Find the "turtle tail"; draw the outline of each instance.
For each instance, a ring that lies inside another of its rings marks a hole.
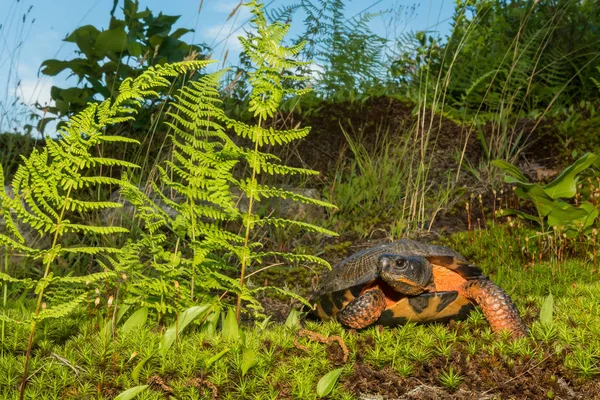
[[[521,318],[515,305],[509,296],[498,286],[488,279],[474,279],[466,282],[459,291],[462,295],[475,302],[481,308],[493,331],[498,332],[502,330],[509,330],[514,338],[527,336],[528,330]]]

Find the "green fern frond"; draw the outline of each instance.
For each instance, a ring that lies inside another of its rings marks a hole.
[[[36,250],[16,241],[13,239],[3,234],[0,234],[0,244],[16,250],[23,253],[34,257],[38,255],[39,251]]]
[[[306,127],[306,128],[283,130],[277,130],[272,127],[267,128],[263,128],[259,126],[252,126],[233,120],[228,120],[228,127],[232,128],[237,135],[244,138],[248,138],[257,143],[259,147],[267,145],[279,145],[288,144],[293,141],[301,139],[307,136],[310,132],[310,128]]]
[[[69,253],[76,254],[88,254],[92,255],[101,254],[116,254],[121,252],[121,249],[117,248],[109,247],[60,247],[60,253],[63,254]]]
[[[267,225],[280,228],[293,227],[299,228],[309,232],[315,232],[331,236],[337,236],[337,233],[327,229],[309,223],[298,221],[281,218],[267,217],[254,221],[254,224],[261,227]]]
[[[79,307],[83,303],[87,300],[88,295],[89,294],[85,293],[77,297],[67,303],[63,303],[50,308],[42,309],[37,316],[32,317],[38,322],[49,318],[62,318],[70,314]]]
[[[90,234],[109,235],[119,233],[128,233],[129,229],[123,227],[115,226],[95,226],[79,224],[67,223],[63,223],[60,227],[63,234],[68,232]]]
[[[14,278],[7,274],[3,272],[0,272],[0,281],[2,281],[12,283],[22,283],[27,281],[27,279],[20,279]]]
[[[117,142],[120,143],[139,144],[141,143],[137,140],[132,138],[116,135],[104,136],[104,135],[97,138],[101,142],[113,143]],[[137,167],[140,167],[135,164],[133,164]]]
[[[323,266],[327,268],[331,268],[330,263],[323,259],[319,257],[310,255],[278,252],[260,252],[255,254],[251,257],[259,259],[270,257],[282,258],[288,261],[296,263],[296,262],[300,262],[319,265]]]
[[[89,163],[88,166],[97,166],[101,165],[111,167],[117,166],[120,167],[136,169],[141,168],[137,164],[123,160],[114,159],[97,157],[89,157],[88,160]],[[118,142],[122,142],[119,139]],[[117,140],[114,141],[117,142]]]
[[[112,271],[80,277],[63,277],[53,278],[55,263],[58,257],[67,253],[85,254],[94,256],[112,254],[107,263],[97,262],[102,266],[120,267],[133,261],[133,250],[127,249],[124,253],[119,249],[100,246],[63,247],[65,233],[75,233],[83,241],[89,237],[129,232],[126,228],[115,226],[96,226],[79,223],[81,215],[70,215],[117,207],[113,202],[91,201],[83,189],[105,185],[116,185],[129,189],[131,185],[113,178],[94,175],[100,166],[130,168],[137,168],[136,164],[92,155],[97,145],[107,142],[118,143],[133,143],[130,139],[115,136],[109,139],[103,138],[105,128],[109,125],[132,120],[143,102],[150,97],[158,96],[157,88],[170,86],[169,77],[174,77],[205,66],[212,61],[188,61],[180,63],[150,68],[135,79],[126,79],[121,85],[114,101],[107,100],[99,104],[90,104],[60,128],[58,140],[48,139],[45,147],[33,151],[18,168],[12,183],[13,199],[6,195],[3,190],[1,197],[2,217],[8,221],[8,232],[22,241],[11,218],[11,213],[44,236],[50,236],[51,247],[35,251],[5,235],[0,235],[0,242],[24,253],[41,258],[43,263],[43,276],[35,282],[36,306],[32,320],[25,362],[25,374],[23,388],[27,379],[27,371],[37,324],[46,318],[62,318],[81,306],[88,298],[88,291],[70,287],[70,294],[83,292],[78,297],[66,299],[63,292],[52,291],[51,301],[44,302],[46,289],[53,283],[70,285],[108,279],[116,275]],[[179,275],[187,275],[183,269],[171,268]],[[51,304],[56,300],[53,306],[46,308],[47,302]],[[188,297],[188,293],[182,289],[182,295]],[[5,316],[1,320],[11,322]],[[169,273],[161,274],[168,278]]]
[[[251,191],[255,195],[255,199],[259,201],[263,198],[271,198],[276,197],[284,199],[289,199],[307,204],[311,204],[329,208],[336,208],[336,206],[328,202],[316,199],[287,190],[281,189],[283,188],[270,187],[266,185],[261,185],[257,183],[251,188],[253,182],[249,179],[240,181],[239,187],[248,195]]]
[[[0,314],[0,322],[5,322],[11,324],[17,324],[15,325],[21,324],[29,321],[22,321],[16,320],[7,316],[3,314]]]
[[[74,199],[70,199],[67,204],[66,209],[70,211],[76,211],[83,212],[96,210],[109,209],[121,208],[124,206],[120,203],[113,202],[107,201],[90,201]]]
[[[58,277],[54,278],[54,282],[71,283],[88,284],[97,282],[103,280],[107,280],[115,278],[117,276],[114,272],[110,271],[106,271],[104,272],[100,272],[82,276],[72,277],[74,276]]]

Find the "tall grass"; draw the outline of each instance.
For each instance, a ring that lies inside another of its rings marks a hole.
[[[0,98],[0,134],[7,132],[20,132],[30,112],[29,107],[24,103],[33,99],[25,99],[19,73],[19,67],[21,52],[23,48],[23,43],[28,40],[29,30],[35,19],[31,19],[32,6],[24,2],[12,0],[10,5],[3,8],[7,10],[5,15],[0,16],[0,62],[0,74],[2,80]]]
[[[382,230],[391,238],[403,236],[409,231],[430,229],[440,210],[448,206],[451,200],[449,195],[453,189],[453,185],[442,176],[438,176],[435,180],[430,178],[431,166],[435,161],[431,155],[432,144],[429,139],[430,130],[424,130],[417,124],[408,128],[393,127],[390,122],[383,120],[377,125],[373,136],[368,136],[364,128],[358,128],[349,123],[346,127],[340,123],[340,128],[347,140],[350,156],[340,155],[329,191],[330,200],[340,208],[339,213],[333,215],[332,223],[337,225],[340,230],[352,232],[366,238],[376,229]]]

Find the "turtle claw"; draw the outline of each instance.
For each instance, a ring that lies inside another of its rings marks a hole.
[[[386,297],[382,290],[378,288],[374,288],[366,291],[348,303],[337,315],[338,320],[344,325],[356,329],[362,329],[372,324],[378,320],[386,305]]]

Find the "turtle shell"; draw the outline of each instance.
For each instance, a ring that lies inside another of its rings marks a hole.
[[[408,296],[395,292],[380,279],[378,271],[378,258],[383,254],[395,254],[405,256],[422,257],[428,260],[434,267],[433,276],[436,286],[441,288],[452,287],[471,279],[476,279],[484,277],[480,269],[468,263],[462,255],[447,247],[422,243],[406,239],[377,246],[360,251],[341,261],[324,278],[321,286],[314,298],[316,305],[315,313],[322,319],[332,318],[351,301],[372,285],[378,285],[386,295],[387,306],[377,323],[384,325],[397,325],[407,321],[426,322],[465,318],[474,307],[471,302],[456,291],[444,289],[426,292],[416,296]]]

